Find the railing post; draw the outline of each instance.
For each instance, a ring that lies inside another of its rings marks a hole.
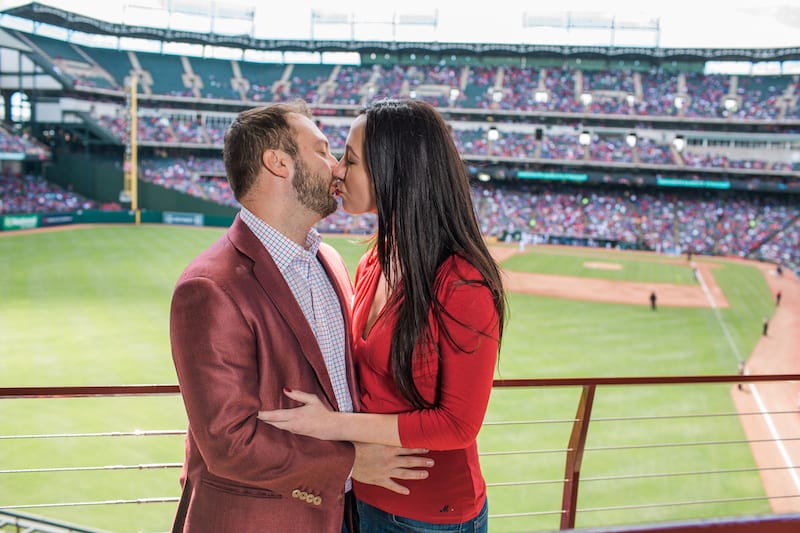
[[[575,521],[581,464],[586,441],[596,384],[583,385],[581,396],[571,434],[566,458],[565,473],[565,482],[563,491],[562,504],[561,529],[571,529],[575,527]]]

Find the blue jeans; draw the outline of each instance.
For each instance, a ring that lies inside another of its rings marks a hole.
[[[360,527],[360,533],[458,533],[488,533],[488,499],[483,508],[476,517],[463,523],[451,524],[438,524],[415,520],[387,513],[357,499],[357,505]]]

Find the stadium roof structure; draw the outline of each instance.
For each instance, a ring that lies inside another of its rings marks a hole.
[[[756,48],[749,49],[625,47],[601,46],[575,46],[493,43],[456,43],[377,41],[263,39],[245,34],[230,35],[218,33],[204,33],[143,26],[134,26],[109,22],[67,11],[51,6],[35,2],[3,10],[3,14],[90,34],[144,39],[264,51],[325,52],[354,52],[362,54],[400,54],[409,53],[470,55],[479,57],[512,56],[560,58],[595,57],[599,59],[639,59],[652,62],[671,61],[737,61],[760,62],[800,60],[800,47],[780,48]]]

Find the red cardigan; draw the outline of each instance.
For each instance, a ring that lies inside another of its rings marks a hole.
[[[458,523],[474,518],[483,507],[486,497],[485,482],[480,470],[476,438],[481,427],[489,399],[498,349],[498,316],[489,290],[485,285],[465,284],[463,280],[483,280],[477,270],[461,256],[451,256],[440,267],[437,275],[441,281],[435,294],[447,312],[442,325],[432,323],[432,333],[441,357],[415,364],[414,376],[417,387],[427,400],[436,403],[432,409],[416,410],[400,394],[393,381],[389,361],[390,344],[397,316],[389,309],[383,310],[365,339],[363,334],[381,270],[375,255],[371,250],[361,259],[356,274],[353,310],[353,356],[361,393],[362,410],[377,413],[400,413],[398,424],[403,447],[425,447],[436,463],[425,481],[398,481],[410,489],[410,495],[400,495],[373,485],[353,484],[358,498],[389,513],[432,523]]]

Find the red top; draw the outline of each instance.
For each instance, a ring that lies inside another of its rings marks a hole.
[[[436,404],[432,409],[415,410],[402,396],[393,381],[389,359],[392,331],[396,323],[396,314],[387,308],[382,311],[365,339],[366,323],[381,271],[376,255],[371,250],[361,259],[356,273],[353,312],[353,356],[361,393],[362,411],[377,413],[399,413],[399,434],[403,447],[426,447],[435,462],[427,479],[419,481],[398,480],[410,489],[410,495],[400,495],[380,487],[353,482],[357,498],[389,513],[432,523],[460,523],[474,518],[481,510],[486,498],[485,482],[480,470],[476,438],[481,427],[489,399],[498,349],[498,318],[489,289],[484,285],[469,284],[468,280],[483,280],[477,270],[463,257],[454,255],[444,261],[437,274],[436,296],[445,310],[442,324],[432,323],[433,338],[439,349],[440,357],[414,363],[415,384],[425,399]]]

